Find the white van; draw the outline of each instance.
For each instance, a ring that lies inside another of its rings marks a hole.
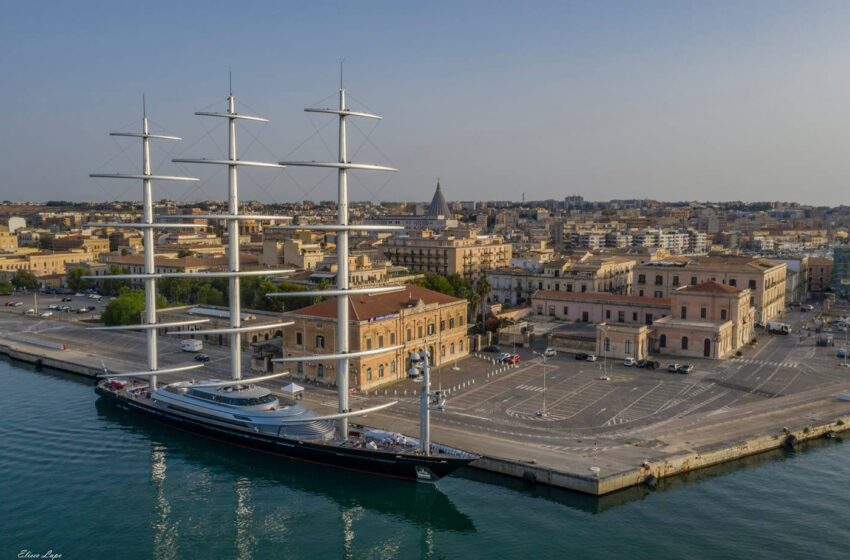
[[[200,352],[203,348],[203,343],[201,340],[191,339],[185,339],[181,341],[181,345],[182,351],[187,352]]]

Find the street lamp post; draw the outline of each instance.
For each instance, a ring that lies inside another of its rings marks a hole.
[[[542,398],[542,409],[537,414],[538,416],[543,417],[549,416],[546,407],[546,357],[545,353],[542,354],[532,350],[533,354],[543,357],[542,358],[543,377]]]

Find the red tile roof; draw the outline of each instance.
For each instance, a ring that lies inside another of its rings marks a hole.
[[[395,314],[414,305],[421,299],[425,304],[448,304],[466,301],[424,288],[412,285],[406,285],[404,290],[383,294],[349,296],[349,315],[351,320],[364,321],[387,315]],[[337,302],[333,298],[290,312],[288,314],[336,319],[337,315]]]
[[[696,285],[691,285],[680,289],[677,291],[688,292],[715,293],[738,294],[741,290],[735,287],[724,284],[717,283],[716,281],[707,281]]]

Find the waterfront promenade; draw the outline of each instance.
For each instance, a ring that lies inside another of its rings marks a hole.
[[[542,406],[542,360],[528,350],[520,350],[523,360],[516,368],[502,368],[483,358],[472,357],[460,363],[458,371],[447,367],[433,373],[434,387],[450,390],[447,410],[432,413],[433,440],[484,455],[477,467],[513,476],[597,495],[781,446],[791,434],[801,441],[845,428],[850,422],[850,403],[836,399],[839,393],[850,392],[850,368],[844,368],[834,357],[834,348],[816,348],[812,339],[793,337],[765,337],[742,358],[723,362],[700,360],[691,376],[628,368],[616,363],[583,363],[563,355],[547,361],[547,416],[537,416]],[[143,369],[143,338],[136,333],[87,331],[78,322],[26,317],[12,312],[0,314],[0,347],[15,357],[33,360],[40,356],[44,364],[92,375],[105,365],[112,371]],[[408,381],[379,394],[354,395],[352,405],[358,408],[397,398],[399,406],[363,419],[367,425],[400,431],[415,436],[418,432],[416,392],[422,386]],[[318,412],[332,412],[336,406],[335,389],[309,385],[305,401]],[[162,367],[191,362],[192,355],[179,350],[179,338],[160,337]],[[227,377],[227,358],[222,348],[208,346],[204,351],[211,356],[205,375]],[[69,346],[63,351],[21,342],[21,338]]]

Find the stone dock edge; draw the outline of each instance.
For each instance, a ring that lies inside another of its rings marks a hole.
[[[816,424],[796,429],[789,429],[776,434],[759,436],[728,444],[720,445],[713,449],[684,453],[659,461],[646,462],[639,467],[603,476],[565,472],[531,463],[490,456],[484,456],[470,465],[471,467],[523,480],[530,483],[542,484],[592,495],[601,496],[639,485],[654,486],[658,480],[713,466],[785,447],[792,447],[806,441],[820,438],[850,429],[850,416],[844,416],[827,423]],[[0,354],[16,360],[96,379],[102,369],[71,361],[50,357],[0,343]]]

